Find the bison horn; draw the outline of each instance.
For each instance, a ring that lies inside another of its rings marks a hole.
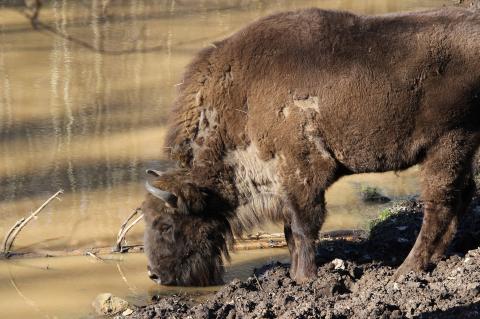
[[[165,202],[167,206],[172,207],[176,207],[177,205],[177,197],[173,194],[169,192],[161,190],[153,186],[147,181],[145,186],[147,191],[152,195],[161,200]]]
[[[147,169],[146,172],[147,175],[151,175],[157,177],[161,176],[162,174],[163,176],[163,172],[157,170],[151,169]]]

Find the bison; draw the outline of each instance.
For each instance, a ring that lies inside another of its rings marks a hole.
[[[348,174],[402,170],[416,164],[422,165],[422,198],[425,204],[423,225],[414,246],[396,274],[423,270],[441,257],[455,232],[459,220],[465,212],[475,187],[472,177],[472,160],[480,142],[480,13],[462,8],[445,8],[422,12],[367,16],[313,8],[275,14],[256,21],[224,40],[212,44],[196,55],[184,74],[171,115],[166,146],[177,167],[166,172],[147,171],[157,178],[146,186],[148,193],[142,207],[146,221],[145,244],[150,278],[159,283],[169,285],[207,285],[221,283],[223,270],[223,258],[227,258],[234,237],[265,221],[282,222],[291,258],[290,276],[300,284],[316,275],[315,242],[325,217],[325,190],[340,177]]]

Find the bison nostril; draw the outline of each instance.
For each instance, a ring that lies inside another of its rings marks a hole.
[[[158,279],[158,276],[156,274],[150,273],[149,274],[149,278],[153,280],[154,280]]]

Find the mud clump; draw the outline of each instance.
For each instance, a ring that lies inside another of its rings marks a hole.
[[[225,286],[207,301],[199,304],[193,304],[178,297],[161,297],[153,304],[136,310],[129,318],[327,318],[331,319],[350,318],[480,318],[480,251],[477,247],[480,242],[480,201],[477,197],[472,206],[470,212],[460,226],[459,231],[446,255],[432,271],[425,273],[411,273],[401,277],[395,283],[391,279],[397,265],[401,263],[413,245],[422,222],[422,205],[416,199],[392,206],[390,217],[380,222],[376,223],[367,239],[351,241],[341,240],[320,241],[318,245],[317,258],[318,265],[317,278],[303,285],[299,285],[289,277],[288,265],[278,263],[266,265],[245,281],[235,280]]]

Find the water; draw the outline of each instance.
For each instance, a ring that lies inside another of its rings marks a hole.
[[[163,169],[171,165],[165,158],[162,146],[167,115],[182,70],[197,50],[234,32],[247,23],[270,13],[283,10],[314,6],[333,9],[346,9],[361,13],[379,13],[406,10],[416,10],[453,3],[445,0],[400,1],[390,0],[311,0],[250,1],[246,0],[156,1],[150,0],[123,1],[91,0],[78,1],[56,0],[47,1],[40,12],[39,30],[34,30],[22,13],[21,1],[0,1],[0,151],[2,155],[0,159],[0,237],[21,217],[33,210],[59,189],[66,190],[60,201],[54,201],[19,234],[14,247],[15,251],[48,252],[112,245],[120,224],[141,201],[144,195],[143,184],[145,168],[152,167]],[[357,194],[362,185],[378,186],[388,197],[401,198],[418,192],[417,167],[396,175],[392,173],[349,176],[336,183],[327,193],[328,216],[323,230],[363,227],[382,208],[374,205],[364,205]],[[28,296],[30,278],[40,285],[48,285],[59,278],[53,274],[42,277],[43,272],[13,271],[17,265],[0,265],[0,300],[8,305],[13,296],[3,283],[10,287],[9,277],[26,285],[21,291]],[[126,257],[124,264],[129,265],[144,277],[144,260]],[[129,235],[129,242],[141,242],[142,225],[138,224]],[[71,259],[72,273],[78,274],[84,263],[80,257]],[[22,260],[18,262],[28,268],[35,267],[45,261]],[[51,294],[38,294],[39,299],[58,295],[52,290]],[[85,288],[84,297],[93,298],[93,291]],[[53,313],[53,305],[44,309],[42,315]],[[118,290],[120,295],[129,294],[125,288]],[[95,272],[88,272],[89,276],[96,278]],[[83,285],[90,287],[89,281],[82,281]],[[93,270],[103,266],[94,263]],[[103,277],[94,282],[105,283]],[[266,226],[267,230],[277,228]],[[4,272],[9,269],[11,276]]]
[[[106,262],[101,262],[87,256],[21,259],[5,261],[0,261],[0,315],[1,319],[10,318],[73,318],[81,316],[86,317],[93,313],[92,300],[100,293],[109,292],[124,298],[132,304],[145,305],[154,295],[175,293],[180,294],[191,294],[196,298],[202,298],[203,295],[214,292],[220,287],[194,288],[183,288],[159,286],[154,284],[146,274],[146,258],[144,254],[132,254],[122,255],[101,256]],[[244,251],[232,254],[232,263],[228,266],[225,276],[225,281],[230,281],[235,278],[245,279],[252,274],[253,268],[258,267],[274,260],[288,261],[288,249],[270,249]]]

